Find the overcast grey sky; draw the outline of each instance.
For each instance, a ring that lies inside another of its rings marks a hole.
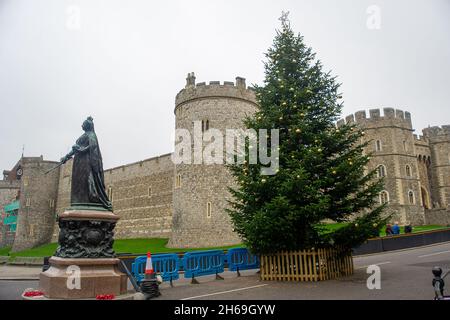
[[[132,1],[94,0],[0,0],[0,169],[10,169],[19,158],[24,144],[26,157],[43,155],[45,159],[57,160],[66,153],[81,134],[81,123],[89,115],[93,115],[106,169],[173,151],[174,97],[184,86],[187,72],[195,71],[198,82],[211,80],[234,81],[236,76],[246,77],[248,84],[262,83],[264,53],[271,46],[282,10],[289,11],[292,28],[304,36],[306,44],[312,47],[327,70],[338,76],[345,101],[343,116],[361,109],[389,106],[411,111],[417,132],[429,125],[450,124],[450,0],[390,0],[386,1],[344,0],[281,0],[273,1],[251,0]],[[380,20],[374,20],[373,4],[380,9]]]

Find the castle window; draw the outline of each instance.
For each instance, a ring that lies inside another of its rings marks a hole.
[[[377,140],[376,142],[376,146],[374,147],[376,147],[376,151],[382,151],[382,145],[381,140]]]
[[[26,207],[30,207],[31,205],[31,198],[26,198]]]
[[[207,202],[206,214],[207,218],[211,218],[211,210],[212,212],[211,207],[211,203],[209,202]]]
[[[113,200],[113,188],[110,186],[108,189],[108,197],[111,203]]]
[[[408,196],[409,204],[415,204],[415,196],[413,191],[411,189],[408,193]]]
[[[379,197],[380,204],[384,204],[389,202],[389,194],[386,190],[380,192]]]
[[[175,186],[176,188],[180,188],[181,186],[181,174],[178,174],[176,177]]]
[[[411,169],[409,165],[406,165],[406,175],[407,177],[411,177]]]
[[[379,165],[377,168],[377,174],[378,178],[381,178],[386,176],[386,167],[383,165]]]
[[[407,141],[403,141],[403,147],[404,151],[407,151],[406,142]]]
[[[50,199],[49,202],[49,208],[52,208],[50,209],[54,208],[54,203],[55,205],[54,199]]]
[[[148,196],[151,197],[152,195],[152,187],[148,187]]]
[[[202,132],[204,132],[208,130],[209,130],[209,120],[202,120]]]

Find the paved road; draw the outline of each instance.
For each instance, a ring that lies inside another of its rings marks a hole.
[[[354,258],[355,272],[352,276],[336,280],[313,283],[301,282],[296,283],[288,282],[282,282],[260,281],[254,270],[242,272],[242,276],[238,279],[235,273],[227,272],[223,274],[225,280],[215,280],[213,276],[199,277],[199,285],[192,285],[188,279],[182,279],[174,282],[173,289],[167,282],[161,285],[161,295],[158,299],[184,299],[189,300],[214,299],[231,299],[244,300],[248,299],[263,300],[290,299],[424,299],[432,299],[434,295],[431,284],[432,277],[431,268],[436,265],[440,266],[445,270],[450,269],[450,243],[443,244],[409,250],[357,257]],[[38,287],[38,281],[10,281],[0,280],[0,299],[18,299],[25,288]],[[369,290],[366,285],[369,276],[366,272],[367,265],[377,264],[381,270],[381,289]],[[450,276],[447,281],[450,282]]]
[[[164,284],[160,287],[162,295],[159,299],[187,299],[191,300],[206,299],[295,299],[432,299],[434,295],[431,283],[432,279],[431,268],[436,265],[440,266],[445,270],[450,269],[450,243],[408,250],[358,257],[354,257],[355,272],[353,276],[335,280],[312,283],[304,282],[283,282],[260,281],[254,271],[247,271],[243,277],[236,279],[235,275],[227,274],[224,281],[220,281],[212,279],[202,280],[200,285],[192,285],[185,282],[181,284],[176,283],[176,288],[171,288]],[[366,272],[367,265],[378,264],[381,270],[381,290],[368,290],[366,283],[369,276]],[[450,278],[446,282],[450,282]]]

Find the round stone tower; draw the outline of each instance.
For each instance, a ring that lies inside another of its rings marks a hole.
[[[409,222],[415,225],[424,224],[424,211],[421,194],[421,184],[415,149],[415,143],[410,113],[390,108],[384,108],[382,116],[380,109],[369,110],[369,117],[366,116],[366,111],[360,111],[340,121],[355,122],[362,128],[365,133],[364,139],[368,144],[365,152],[372,155],[367,170],[378,168],[378,175],[384,177],[385,189],[379,196],[379,202],[389,202],[387,212],[393,213],[392,222],[397,221],[402,224]]]
[[[175,107],[176,129],[184,129],[185,133],[189,132],[192,150],[188,163],[175,163],[174,189],[173,196],[173,220],[172,235],[169,243],[170,247],[186,248],[191,247],[207,247],[237,244],[241,241],[233,229],[229,215],[225,210],[229,205],[227,201],[232,198],[227,188],[234,185],[234,179],[225,165],[226,161],[225,153],[226,129],[243,129],[243,119],[247,116],[253,114],[258,108],[254,91],[246,87],[245,78],[236,77],[236,83],[213,81],[206,83],[195,83],[194,73],[189,73],[187,79],[186,87],[177,94]],[[223,146],[223,151],[219,148],[212,152],[215,157],[214,163],[207,159],[212,143]],[[216,135],[219,131],[223,137],[221,142]],[[214,138],[210,137],[214,131]]]

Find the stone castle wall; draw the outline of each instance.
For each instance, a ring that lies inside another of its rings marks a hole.
[[[423,130],[424,136],[428,139],[430,148],[431,172],[431,180],[433,199],[435,203],[435,207],[446,208],[450,205],[450,125],[445,125],[441,127],[430,127]]]
[[[380,109],[370,109],[368,117],[365,111],[360,111],[339,121],[338,125],[345,123],[356,123],[365,133],[363,141],[368,143],[365,152],[371,155],[371,159],[368,165],[368,169],[372,170],[380,166],[384,166],[385,177],[384,175],[385,189],[389,196],[389,209],[386,213],[392,213],[392,221],[398,221],[403,224],[409,222],[416,224],[424,224],[424,209],[422,205],[420,172],[415,153],[415,144],[410,113],[401,110],[390,108],[383,108],[383,116]]]
[[[432,187],[431,180],[432,182],[431,169],[431,153],[428,139],[423,136],[414,135],[415,145],[415,153],[417,161],[419,171],[419,175],[421,183],[421,193],[423,205],[426,209],[430,209],[434,207],[433,203],[436,203],[436,199],[434,199],[432,191]]]
[[[227,200],[232,199],[227,188],[234,186],[234,179],[226,167],[222,164],[203,164],[176,164],[175,169],[175,176],[180,178],[180,185],[175,185],[173,197],[173,232],[168,246],[175,247],[203,247],[229,245],[240,243],[239,237],[235,234],[228,214],[225,210],[228,206]],[[219,129],[225,138],[225,130],[243,128],[243,118],[256,112],[257,106],[254,91],[247,89],[244,78],[236,78],[236,85],[232,82],[226,82],[222,85],[216,81],[210,82],[208,86],[204,83],[195,84],[195,79],[192,74],[188,76],[186,88],[180,91],[176,98],[175,112],[176,116],[176,129],[187,129],[194,138],[194,121],[207,121],[209,129],[205,129],[203,148],[211,141],[207,137],[208,130]]]
[[[56,209],[55,205],[57,201],[59,170],[55,170],[47,174],[45,173],[57,165],[57,162],[49,161],[45,161],[41,158],[22,158],[21,163],[23,170],[23,175],[21,179],[20,200],[20,206],[17,221],[17,226],[14,244],[12,250],[14,252],[32,248],[44,244],[49,243],[52,237],[56,216]]]
[[[447,209],[440,209],[434,208],[436,209],[426,210],[425,215],[425,223],[429,225],[435,225],[450,226],[450,211]]]
[[[0,217],[3,218],[5,214],[4,210],[4,206],[14,201],[16,198],[20,189],[20,181],[8,181],[0,180]],[[11,246],[14,240],[15,233],[6,231],[0,219],[0,247]]]
[[[115,232],[116,238],[169,238],[171,234],[172,224],[172,198],[174,175],[174,166],[169,153],[168,154],[131,164],[111,169],[105,170],[105,182],[108,192],[113,204],[114,212],[121,217],[116,227]]]
[[[115,231],[115,239],[132,238],[169,238],[171,234],[172,216],[172,197],[174,166],[169,154],[161,156],[105,170],[104,174],[107,191],[113,206],[114,212],[120,216]],[[58,199],[56,211],[60,214],[70,206],[71,178],[73,159],[61,167],[59,178]],[[52,241],[57,241],[58,229],[56,226]]]

